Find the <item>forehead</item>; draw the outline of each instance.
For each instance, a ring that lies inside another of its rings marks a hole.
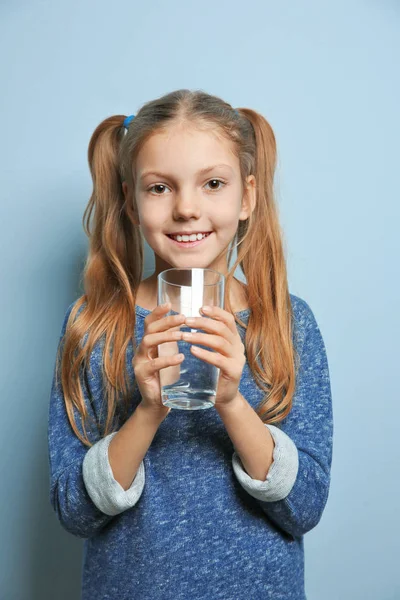
[[[211,130],[202,130],[197,128],[179,125],[181,126],[172,126],[165,130],[153,134],[143,145],[138,154],[136,164],[136,170],[139,177],[146,171],[163,169],[163,172],[176,172],[177,167],[180,171],[197,171],[211,164],[225,164],[234,169],[239,169],[239,162],[233,151],[233,143]]]

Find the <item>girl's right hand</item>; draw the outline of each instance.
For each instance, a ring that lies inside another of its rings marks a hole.
[[[159,369],[179,365],[183,359],[176,354],[158,357],[158,345],[167,342],[177,342],[183,338],[180,329],[185,320],[185,315],[172,315],[164,318],[164,314],[170,310],[170,302],[166,307],[158,306],[144,319],[144,334],[132,361],[135,377],[142,397],[141,406],[159,415],[167,415],[172,409],[162,404],[161,397],[161,389],[159,377]]]

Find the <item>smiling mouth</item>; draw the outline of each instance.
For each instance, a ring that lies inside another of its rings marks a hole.
[[[206,235],[199,240],[200,239],[197,239],[193,241],[179,241],[173,238],[171,234],[166,234],[169,239],[175,244],[179,247],[184,248],[191,248],[204,243],[206,239],[207,239],[214,233],[211,231]]]

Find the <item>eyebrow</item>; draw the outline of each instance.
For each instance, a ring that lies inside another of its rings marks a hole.
[[[214,165],[200,169],[197,173],[197,175],[202,175],[206,174],[206,173],[218,168],[225,167],[230,168],[228,169],[233,170],[231,166],[227,164],[217,164],[219,165]],[[167,174],[159,172],[160,171],[146,171],[141,174],[140,179],[144,179],[146,177],[150,175],[158,177],[173,178],[173,177]]]

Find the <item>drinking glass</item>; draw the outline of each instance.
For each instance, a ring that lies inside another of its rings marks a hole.
[[[190,350],[191,342],[181,341],[163,343],[158,345],[158,357],[183,353],[185,357],[182,362],[159,370],[162,404],[175,409],[189,410],[207,409],[214,406],[218,380],[220,369],[193,355]],[[225,279],[224,275],[216,270],[203,268],[172,268],[159,273],[157,280],[157,305],[171,302],[171,309],[163,318],[176,314],[183,314],[187,317],[195,317],[210,318],[200,312],[200,308],[204,305],[217,306],[224,309],[224,301]],[[203,329],[193,329],[184,324],[178,328],[182,331],[197,332],[211,334]],[[209,351],[215,351],[209,346],[203,344],[193,343]]]

